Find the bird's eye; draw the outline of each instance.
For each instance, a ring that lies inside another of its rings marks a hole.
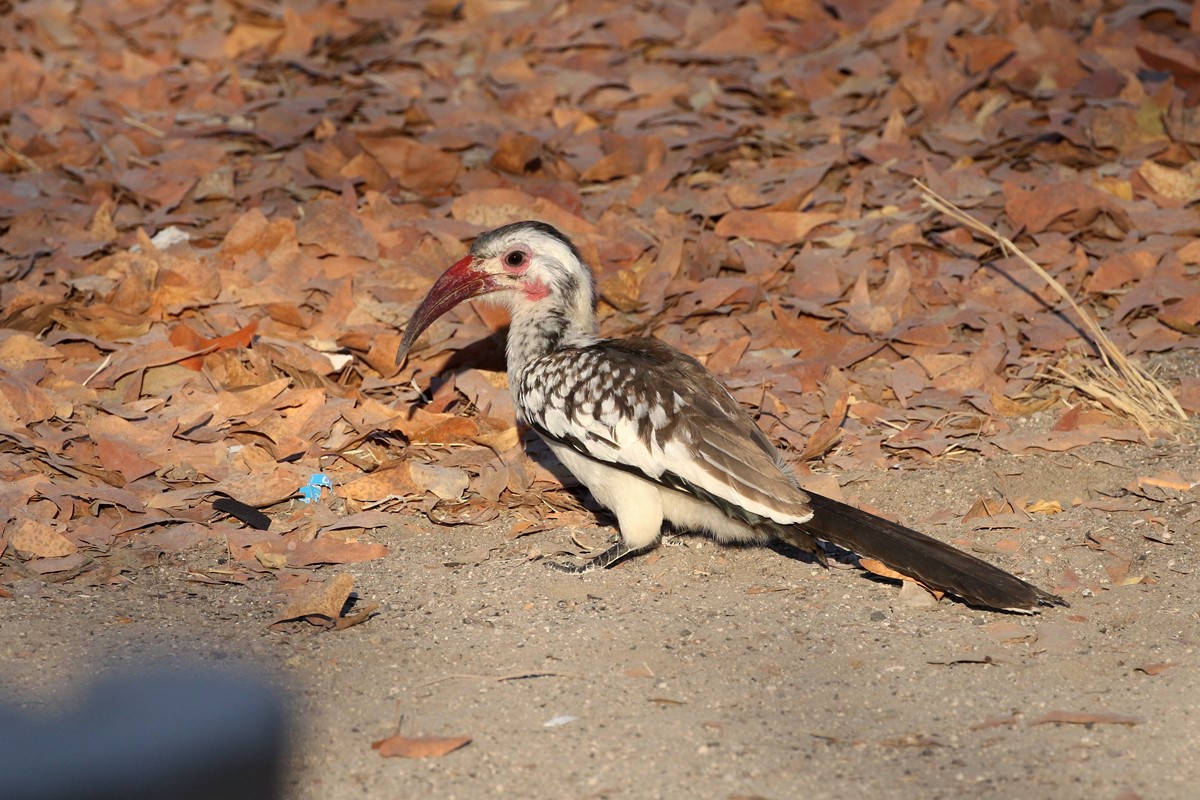
[[[505,265],[511,268],[521,267],[525,263],[526,257],[525,253],[519,250],[513,250],[506,254],[504,258]]]

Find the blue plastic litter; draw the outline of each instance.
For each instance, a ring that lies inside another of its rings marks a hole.
[[[298,490],[304,503],[309,503],[320,501],[322,494],[322,490],[326,488],[332,490],[333,486],[332,482],[326,474],[322,473],[314,473],[309,478],[307,483]]]

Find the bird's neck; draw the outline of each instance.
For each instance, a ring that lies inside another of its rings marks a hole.
[[[585,346],[597,342],[595,316],[589,309],[586,315],[565,304],[544,306],[540,305],[531,307],[515,309],[507,338],[506,352],[507,366],[510,384],[521,375],[531,362],[538,358],[565,348]]]

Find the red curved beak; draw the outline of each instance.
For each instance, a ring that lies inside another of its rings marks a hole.
[[[468,255],[453,265],[436,281],[411,317],[396,356],[396,365],[401,363],[418,337],[427,327],[452,308],[467,300],[480,295],[496,291],[501,288],[493,275],[475,268],[476,260],[473,256]]]

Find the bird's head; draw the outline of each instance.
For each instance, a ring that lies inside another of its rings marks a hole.
[[[595,299],[594,279],[592,273],[569,238],[550,225],[534,221],[522,221],[482,233],[475,241],[468,255],[453,265],[435,282],[410,319],[396,358],[396,364],[401,362],[417,338],[427,327],[452,308],[471,298],[487,295],[510,310],[515,323],[524,316],[534,314],[563,316],[584,327],[593,326]]]

